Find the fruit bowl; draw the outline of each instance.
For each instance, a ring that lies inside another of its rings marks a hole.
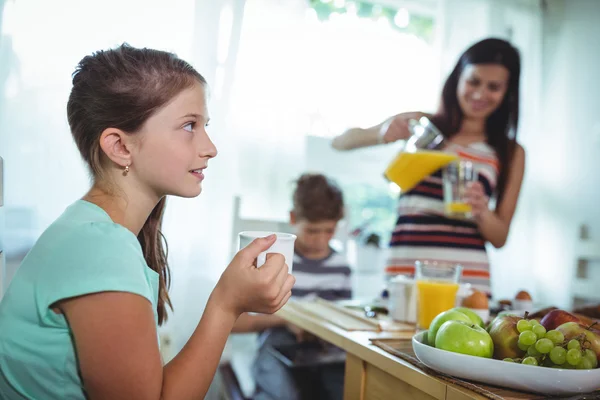
[[[526,365],[460,354],[435,348],[424,343],[428,331],[424,331],[415,335],[412,340],[413,350],[420,361],[430,368],[439,372],[456,377],[522,391],[556,395],[566,395],[592,392],[600,388],[600,368],[589,370],[574,370],[558,369]]]

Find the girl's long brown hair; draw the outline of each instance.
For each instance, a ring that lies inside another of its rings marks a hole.
[[[500,165],[499,177],[496,190],[498,203],[503,196],[513,155],[515,150],[519,113],[519,88],[521,64],[518,50],[505,40],[493,38],[489,38],[475,43],[462,54],[455,67],[447,79],[443,88],[441,105],[439,111],[432,117],[432,121],[442,132],[447,138],[455,135],[461,127],[463,116],[456,94],[460,76],[467,65],[474,64],[496,64],[504,66],[509,72],[509,78],[507,91],[501,105],[487,118],[486,127],[487,142],[496,152]]]
[[[124,44],[114,49],[101,51],[85,57],[80,61],[73,75],[73,85],[69,98],[67,108],[68,120],[74,140],[83,158],[89,166],[95,183],[104,182],[104,166],[107,160],[100,147],[99,140],[101,133],[108,128],[117,128],[129,134],[136,134],[145,122],[151,116],[183,90],[198,82],[206,85],[206,80],[189,64],[172,53],[144,48],[140,49]],[[166,243],[161,232],[162,219],[165,207],[165,198],[162,198],[152,211],[139,234],[138,239],[148,266],[159,274],[159,296],[157,308],[159,324],[167,320],[166,306],[172,307],[168,292],[170,281],[170,274],[167,260]]]

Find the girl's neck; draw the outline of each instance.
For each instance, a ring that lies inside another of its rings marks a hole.
[[[113,222],[123,226],[137,236],[141,230],[150,214],[158,202],[140,195],[130,194],[125,193],[119,194],[108,191],[95,184],[83,198],[83,199],[100,207],[109,215]]]
[[[485,123],[485,119],[472,119],[465,117],[462,122],[461,126],[458,132],[453,136],[452,141],[462,144],[467,144],[486,140]]]

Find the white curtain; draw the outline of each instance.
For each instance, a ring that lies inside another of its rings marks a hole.
[[[179,0],[167,2],[154,0],[144,2],[126,1],[81,2],[76,0],[38,1],[24,2],[9,0],[4,3],[2,24],[0,76],[0,153],[5,160],[6,240],[9,280],[23,255],[43,230],[72,202],[83,195],[89,187],[87,172],[72,141],[66,119],[66,103],[71,84],[70,76],[79,60],[93,51],[112,47],[124,42],[140,47],[150,47],[172,51],[193,64],[207,79],[211,88],[210,110],[212,119],[209,131],[219,150],[219,156],[211,161],[202,195],[195,199],[169,198],[164,227],[169,247],[169,258],[173,279],[171,292],[175,310],[164,330],[171,335],[171,353],[176,352],[185,342],[198,321],[209,293],[228,261],[230,248],[232,198],[237,184],[235,142],[230,134],[227,120],[229,95],[235,63],[244,4],[244,0]]]

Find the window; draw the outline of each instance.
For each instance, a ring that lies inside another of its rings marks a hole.
[[[435,21],[431,10],[405,8],[365,1],[303,0],[280,2],[265,0],[250,0],[246,3],[232,95],[232,115],[243,155],[253,154],[262,160],[250,170],[244,165],[239,167],[241,194],[244,199],[242,213],[262,217],[285,216],[290,206],[289,183],[303,171],[320,171],[337,180],[343,187],[350,210],[350,228],[363,227],[382,236],[386,242],[394,222],[396,193],[383,178],[383,171],[396,150],[388,148],[361,150],[348,157],[337,154],[325,143],[349,127],[374,125],[391,115],[410,110],[432,111],[437,104],[439,81],[439,57],[434,44]],[[349,175],[348,171],[371,171],[370,175],[361,174]],[[257,172],[270,173],[268,184]],[[260,163],[270,163],[268,167],[261,167]]]

